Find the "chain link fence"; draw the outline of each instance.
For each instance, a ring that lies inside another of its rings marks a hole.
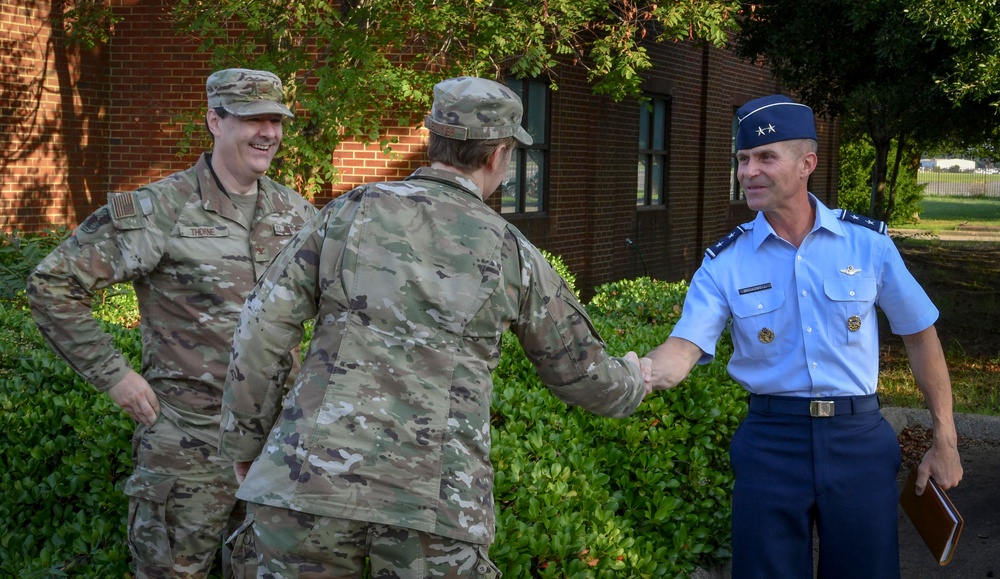
[[[991,197],[1000,197],[1000,173],[975,172],[971,171],[960,172],[934,171],[923,170],[918,172],[917,182],[921,184],[926,184],[923,195],[934,196]]]

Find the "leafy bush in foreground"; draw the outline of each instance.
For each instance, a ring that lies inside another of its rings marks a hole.
[[[492,459],[496,468],[497,539],[490,554],[507,577],[676,577],[729,557],[730,475],[727,444],[746,408],[742,391],[728,379],[724,366],[731,349],[723,339],[716,362],[697,368],[680,388],[649,396],[632,418],[606,419],[564,405],[542,387],[515,338],[505,334],[503,355],[495,376]],[[97,393],[44,345],[25,307],[22,293],[13,302],[0,302],[0,450],[7,466],[0,474],[0,577],[125,577],[130,569],[124,529],[128,505],[120,486],[131,471],[130,444],[133,422],[106,397]],[[631,349],[642,353],[662,342],[677,319],[687,286],[640,279],[603,285],[587,309],[612,352],[619,355]],[[116,287],[95,299],[95,312],[136,367],[141,351],[134,297],[128,287]]]
[[[0,541],[0,577],[123,577],[130,567],[125,539],[126,498],[118,486],[131,471],[130,439],[134,423],[106,396],[98,394],[42,343],[24,306],[1,306],[0,313],[7,336],[17,335],[22,339],[0,343],[0,363],[5,377],[0,385],[0,448],[7,466],[0,474],[0,528],[5,529]],[[138,352],[138,332],[118,331],[118,337],[136,342],[124,350]]]
[[[500,568],[510,577],[677,577],[728,558],[732,478],[728,460],[728,443],[746,409],[744,391],[730,380],[724,368],[732,349],[724,339],[714,363],[696,368],[682,386],[670,391],[650,395],[631,418],[605,419],[578,409],[568,409],[544,389],[513,336],[504,336],[504,355],[495,374],[492,459],[496,469],[497,537],[490,554]],[[687,286],[638,278],[601,286],[588,308],[596,326],[613,353],[622,354],[631,349],[643,353],[664,341],[677,319]]]

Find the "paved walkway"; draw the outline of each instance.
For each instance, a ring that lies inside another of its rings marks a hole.
[[[960,439],[959,445],[964,469],[964,478],[960,485],[948,491],[948,495],[965,520],[965,526],[952,561],[948,566],[940,567],[903,511],[899,512],[899,524],[901,579],[977,579],[1000,578],[1000,502],[997,498],[1000,486],[1000,417],[956,414],[956,426]],[[928,410],[894,408],[883,408],[883,414],[898,433],[908,427],[931,427]],[[731,579],[728,567],[709,570],[699,570],[691,575],[691,579]],[[900,472],[900,485],[908,472],[905,466]]]

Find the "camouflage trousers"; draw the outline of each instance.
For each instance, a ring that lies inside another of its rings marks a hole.
[[[400,527],[314,515],[281,508],[248,503],[246,521],[228,541],[232,547],[235,579],[318,579],[323,578],[360,579],[363,575],[381,579],[500,579],[501,573],[487,557],[488,546],[469,543]]]
[[[129,496],[128,535],[130,550],[137,578],[199,579],[207,577],[223,541],[243,521],[246,505],[234,497],[237,487],[233,463],[219,456],[215,446],[186,434],[162,417],[150,427],[138,426],[132,441],[133,473],[125,483],[125,493]],[[232,577],[228,557],[224,557],[223,570],[226,577]]]

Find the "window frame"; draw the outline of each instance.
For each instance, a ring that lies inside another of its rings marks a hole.
[[[508,75],[504,80],[505,84],[521,98],[523,109],[521,126],[532,136],[533,144],[527,145],[517,142],[512,155],[507,177],[501,192],[500,213],[507,215],[537,215],[546,213],[549,207],[550,171],[551,90],[547,82],[538,78],[519,79]],[[528,196],[528,157],[540,158],[540,166],[537,171],[540,181],[537,186],[538,200],[530,209],[527,203]],[[538,106],[542,107],[541,118],[544,124],[540,131],[533,132],[528,122],[535,117]],[[541,89],[544,102],[538,103],[531,97],[537,93],[530,89]],[[514,186],[513,197],[513,204],[508,204],[506,200]]]
[[[738,179],[738,161],[736,157],[736,142],[739,125],[738,108],[734,106],[732,117],[731,152],[731,168],[729,194],[729,201],[732,203],[740,203],[745,201],[745,197]]]
[[[666,94],[646,94],[647,99],[640,103],[638,122],[639,141],[637,145],[637,178],[636,207],[665,207],[669,193],[670,143],[672,135],[672,97]],[[657,128],[662,128],[662,143],[657,147]],[[659,179],[659,197],[655,195],[654,181]],[[659,160],[660,174],[658,178],[656,169]],[[658,119],[656,113],[662,110],[662,118]],[[662,104],[662,109],[658,109],[657,104]],[[639,172],[639,167],[643,167],[642,173]],[[640,175],[643,180],[639,182]]]

